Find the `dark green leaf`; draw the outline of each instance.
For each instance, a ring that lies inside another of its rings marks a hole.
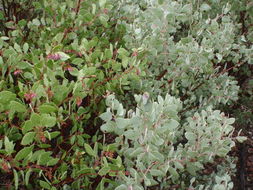
[[[33,150],[33,146],[29,146],[31,147],[26,147],[22,149],[16,154],[15,159],[16,160],[18,161],[23,159],[27,157],[32,151]]]
[[[41,187],[46,189],[49,190],[51,189],[51,185],[44,181],[40,180],[39,179],[39,183]]]
[[[92,156],[96,157],[96,154],[89,144],[86,144],[85,142],[84,146],[87,153]]]

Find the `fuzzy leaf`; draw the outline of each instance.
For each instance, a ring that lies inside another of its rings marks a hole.
[[[101,113],[100,118],[105,121],[106,121],[106,122],[111,120],[112,119],[112,115],[111,112],[106,112],[102,114]]]
[[[13,151],[14,149],[14,145],[15,146],[13,142],[9,141],[9,139],[6,135],[4,140],[5,150],[9,156]]]
[[[22,104],[16,101],[11,101],[10,104],[10,110],[14,112],[16,111],[17,112],[26,112],[26,107]]]
[[[22,139],[21,144],[23,145],[27,145],[33,142],[35,136],[35,132],[29,132],[25,134]]]
[[[85,143],[84,145],[86,152],[90,155],[94,157],[96,157],[96,154],[89,144],[87,144]]]
[[[45,104],[44,104],[40,106],[39,107],[38,109],[40,113],[50,113],[55,112],[58,110],[53,106]]]
[[[51,189],[50,183],[49,185],[47,182],[40,180],[39,179],[39,183],[41,187],[46,189],[49,190]]]
[[[29,146],[31,147],[26,147],[22,149],[16,154],[15,159],[17,161],[21,160],[27,157],[32,151],[33,150],[33,146]]]
[[[17,190],[19,185],[19,180],[17,171],[15,169],[13,170],[14,176],[15,189]]]

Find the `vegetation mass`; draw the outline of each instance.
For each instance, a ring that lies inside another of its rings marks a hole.
[[[230,190],[236,187],[232,179],[237,170],[236,165],[238,158],[233,155],[234,147],[247,140],[247,128],[252,127],[253,115],[252,109],[253,19],[253,3],[247,0],[83,0],[2,0],[0,4],[0,189],[40,189],[57,190],[83,189],[150,190],[158,189],[201,190]]]

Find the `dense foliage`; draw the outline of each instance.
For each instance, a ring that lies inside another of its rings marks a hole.
[[[0,163],[0,186],[7,189],[115,189],[119,190],[146,189],[170,189],[226,190],[234,188],[231,178],[235,171],[235,159],[228,154],[237,141],[241,142],[246,139],[233,126],[235,119],[228,116],[229,112],[241,123],[239,109],[231,111],[239,103],[251,98],[252,88],[248,87],[241,94],[239,84],[252,84],[251,73],[247,69],[253,62],[253,32],[252,28],[253,14],[253,3],[246,0],[207,0],[88,0],[34,0],[2,0],[0,4]],[[244,81],[240,81],[237,77],[242,75],[246,76]]]

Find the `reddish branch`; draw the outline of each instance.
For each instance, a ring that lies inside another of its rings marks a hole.
[[[216,77],[221,75],[237,67],[239,67],[243,64],[245,63],[243,62],[238,62],[238,63],[231,67],[227,69],[225,69],[222,71],[214,75],[213,77]]]
[[[164,75],[169,71],[167,69],[163,71],[156,77],[156,80],[161,80],[162,77],[163,79]]]

